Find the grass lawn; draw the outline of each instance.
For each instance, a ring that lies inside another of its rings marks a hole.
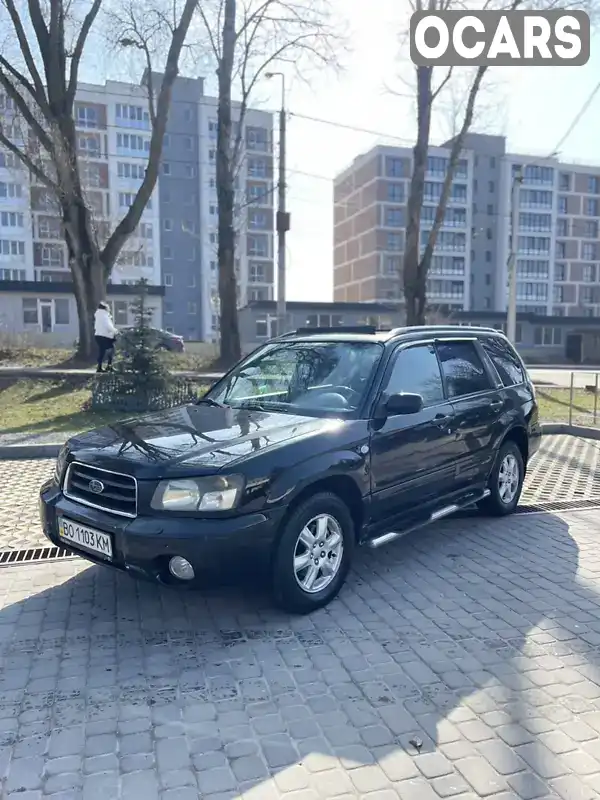
[[[107,411],[91,411],[85,407],[90,398],[92,379],[74,376],[63,380],[0,378],[0,433],[41,433],[82,431],[114,422],[127,415],[122,413]],[[537,395],[541,420],[547,422],[566,422],[569,418],[569,389],[537,388]],[[574,423],[593,425],[594,394],[577,389],[574,393],[572,418]],[[600,421],[600,396],[597,405],[598,413],[597,425]]]
[[[569,422],[570,391],[568,388],[545,388],[537,387],[536,394],[540,411],[540,418],[546,422]],[[594,394],[581,389],[575,389],[573,393],[572,412],[572,420],[574,424],[594,425],[600,423],[600,395],[596,401],[597,417],[595,424],[593,419],[594,409]]]
[[[0,433],[39,433],[83,431],[115,421],[125,415],[112,412],[96,412],[85,409],[85,404],[90,398],[90,381],[70,379],[60,381],[24,379],[20,380],[0,379]]]

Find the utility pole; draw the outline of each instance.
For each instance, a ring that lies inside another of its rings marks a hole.
[[[523,174],[520,168],[514,175],[512,180],[511,201],[511,226],[510,249],[507,265],[508,279],[507,331],[507,337],[512,344],[516,345],[516,321],[517,291],[517,260],[519,216],[519,210],[520,188],[523,181]]]
[[[287,324],[286,299],[286,235],[290,228],[290,215],[286,210],[286,120],[285,97],[285,75],[280,72],[268,72],[266,78],[280,77],[282,85],[281,104],[279,115],[279,159],[278,182],[278,208],[276,218],[276,226],[278,241],[277,273],[278,277],[277,300],[277,334],[280,335],[286,332]]]

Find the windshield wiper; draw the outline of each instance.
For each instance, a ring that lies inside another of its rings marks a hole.
[[[227,408],[228,406],[211,398],[207,397],[203,397],[196,401],[196,405],[200,405],[203,404],[219,408]]]
[[[254,410],[268,410],[274,408],[279,409],[282,407],[287,407],[285,403],[275,401],[253,400],[242,400],[233,407],[236,408]]]

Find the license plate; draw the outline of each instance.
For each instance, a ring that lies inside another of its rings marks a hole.
[[[108,559],[112,559],[113,553],[111,535],[98,531],[61,517],[58,521],[59,533],[59,537],[74,546],[102,556]]]

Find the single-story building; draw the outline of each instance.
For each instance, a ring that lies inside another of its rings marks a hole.
[[[564,363],[600,365],[600,318],[545,316],[531,314],[518,314],[517,319],[516,343],[519,351],[527,363]],[[286,303],[287,329],[292,330],[303,327],[327,327],[373,325],[385,329],[404,325],[404,314],[400,304],[295,301]],[[240,332],[243,352],[247,353],[277,334],[277,310],[275,301],[252,301],[239,312]],[[448,323],[462,325],[479,325],[506,331],[506,313],[494,311],[454,311],[445,318]],[[435,314],[435,322],[443,322],[444,318],[438,310]]]
[[[21,335],[31,342],[46,346],[59,346],[72,347],[78,336],[78,317],[72,282],[0,281],[0,335],[15,337]],[[131,303],[138,291],[135,285],[110,283],[107,288],[107,300],[117,327],[125,326],[132,323]],[[148,285],[148,306],[153,309],[153,324],[160,328],[162,324],[162,306],[163,286]]]

